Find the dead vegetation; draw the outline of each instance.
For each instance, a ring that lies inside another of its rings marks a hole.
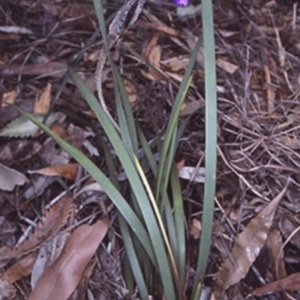
[[[79,276],[67,283],[70,288],[64,300],[76,289],[71,299],[85,299],[89,293],[96,299],[135,299],[137,295],[127,289],[122,275],[123,253],[122,242],[119,238],[115,210],[101,189],[69,155],[18,113],[10,104],[15,104],[35,114],[48,114],[47,123],[57,135],[87,154],[104,173],[108,168],[102,147],[94,136],[104,134],[94,115],[65,73],[72,57],[78,58],[76,70],[93,91],[96,64],[100,47],[100,38],[95,33],[98,28],[92,2],[86,1],[0,1],[0,44],[0,87],[1,97],[0,120],[0,247],[2,271],[0,289],[4,299],[42,299],[40,295],[30,293],[43,269],[51,268],[42,275],[39,289],[56,285],[55,281],[68,269],[60,267],[67,262],[70,268],[79,266]],[[215,217],[211,253],[205,282],[219,299],[299,299],[299,268],[300,152],[300,77],[299,6],[291,1],[251,1],[223,0],[214,2],[218,92],[218,167]],[[120,70],[136,119],[149,142],[165,126],[177,91],[196,40],[201,31],[201,20],[196,0],[192,12],[188,8],[176,11],[176,6],[158,0],[148,2],[135,26],[126,31],[111,53]],[[195,267],[201,221],[203,185],[204,129],[204,94],[203,53],[199,52],[193,74],[192,84],[181,112],[181,117],[192,116],[180,142],[177,157],[178,168],[181,173],[189,246],[187,273],[192,278]],[[111,73],[107,66],[104,70],[104,95],[113,116],[115,111]],[[93,251],[82,255],[83,263],[70,255],[67,260],[61,251],[66,240],[65,249],[83,251],[80,246],[84,238]],[[120,6],[121,1],[115,0],[105,4],[107,20]],[[122,193],[126,194],[128,186],[120,165],[117,171]],[[41,263],[40,252],[45,251],[47,259]],[[108,214],[111,221],[96,221]],[[55,295],[49,292],[48,299],[55,299]],[[59,285],[56,294],[65,289]],[[91,259],[102,240],[95,257]]]

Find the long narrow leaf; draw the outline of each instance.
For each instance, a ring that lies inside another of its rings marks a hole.
[[[147,299],[149,294],[139,263],[137,257],[136,252],[133,246],[133,244],[127,223],[125,221],[119,212],[119,218],[120,229],[122,234],[125,247],[128,259],[129,260],[133,275],[137,284],[139,292],[140,292],[141,299]]]
[[[136,253],[133,243],[128,225],[122,216],[120,212],[118,212],[118,218],[120,229],[122,235],[127,256],[130,263],[131,272],[125,274],[126,276],[125,280],[127,284],[129,280],[131,283],[133,280],[131,277],[133,276],[138,287],[139,292],[142,299],[147,299],[149,293],[139,264],[137,256],[141,253]],[[110,176],[112,182],[117,188],[118,183],[116,175],[114,162],[111,154],[106,144],[99,135],[100,142],[104,150]],[[144,260],[147,260],[146,252],[144,251]]]
[[[213,10],[212,1],[210,0],[204,0],[202,3],[202,18],[203,30],[205,66],[205,98],[206,100],[205,109],[205,174],[204,203],[202,223],[202,230],[196,275],[196,280],[193,293],[194,294],[193,299],[199,299],[198,295],[196,295],[196,290],[200,291],[199,287],[200,287],[205,275],[210,248],[211,240],[212,226],[214,207],[215,186],[216,174],[217,142],[217,109],[216,86],[215,48],[214,37]]]
[[[124,110],[124,114],[126,118],[126,122],[128,127],[128,131],[130,135],[131,139],[131,143],[135,154],[136,156],[138,153],[137,131],[136,129],[135,122],[133,114],[128,97],[128,95],[125,89],[122,79],[113,62],[111,60],[111,64],[113,71],[115,80],[120,91],[120,95],[121,97]],[[120,126],[121,128],[122,130],[122,126]]]
[[[158,199],[161,192],[161,186],[163,175],[165,175],[165,178],[168,178],[168,174],[163,174],[165,169],[165,164],[167,153],[169,149],[175,128],[177,125],[179,113],[187,92],[187,90],[191,81],[191,77],[189,77],[191,73],[196,57],[196,53],[198,52],[197,48],[198,44],[200,49],[200,42],[198,41],[196,45],[191,58],[183,79],[176,97],[166,132],[162,150],[161,153],[157,180],[156,195],[156,199]]]
[[[174,212],[175,227],[178,244],[177,242],[176,257],[176,261],[180,276],[181,281],[183,284],[185,279],[186,259],[185,261],[186,253],[186,248],[185,229],[183,201],[181,194],[180,183],[175,165],[173,165],[171,176],[171,183]]]
[[[96,115],[114,148],[120,160],[138,202],[152,243],[156,258],[157,263],[164,286],[167,299],[175,299],[175,290],[170,268],[163,241],[162,236],[155,217],[147,194],[139,176],[136,167],[138,162],[135,156],[135,163],[133,163],[132,159],[129,155],[113,125],[107,115],[103,110],[98,101],[78,75],[71,69],[69,71],[71,78],[84,96],[86,100]]]

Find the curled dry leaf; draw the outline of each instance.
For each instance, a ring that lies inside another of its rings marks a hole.
[[[295,273],[283,279],[276,281],[273,282],[264,286],[257,288],[251,293],[256,296],[260,296],[269,293],[273,293],[278,292],[284,290],[295,291],[299,291],[300,289],[300,273]]]
[[[0,248],[0,260],[6,260],[19,257],[27,254],[37,249],[52,237],[64,224],[69,215],[73,211],[74,207],[72,199],[68,196],[65,196],[50,207],[46,214],[38,224],[33,233],[20,245],[14,248],[4,247]]]
[[[41,170],[28,171],[28,173],[33,174],[39,174],[47,176],[58,176],[73,180],[75,180],[78,168],[78,164],[74,164],[70,163],[71,164],[61,164],[48,167],[40,169]]]
[[[282,237],[278,229],[274,229],[270,231],[270,232],[266,243],[270,250],[273,262],[273,266],[274,266],[273,270],[273,274],[275,278],[285,278],[287,275],[285,268],[284,255],[283,254],[282,248],[283,246]]]
[[[23,174],[15,170],[5,166],[5,165],[0,164],[0,190],[11,191],[14,189],[16,185],[21,185],[25,184],[28,180]]]
[[[63,300],[68,298],[78,285],[85,268],[94,254],[106,234],[109,225],[108,218],[95,223],[91,226],[83,225],[78,228],[71,234],[64,247],[61,255],[44,273],[38,281],[35,288],[28,299],[29,300],[49,300],[58,299]]]
[[[229,256],[223,262],[219,271],[216,276],[216,290],[218,295],[221,294],[231,286],[245,277],[249,269],[257,257],[260,251],[264,245],[267,239],[270,228],[272,224],[275,213],[279,203],[286,191],[287,185],[275,199],[274,199],[255,217],[251,220],[243,232],[238,235],[233,248]]]

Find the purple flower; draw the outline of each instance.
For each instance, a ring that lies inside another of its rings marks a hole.
[[[173,2],[180,6],[187,6],[189,4],[189,0],[173,0]]]

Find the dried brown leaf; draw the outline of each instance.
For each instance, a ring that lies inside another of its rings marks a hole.
[[[219,58],[220,59],[217,59],[216,63],[218,67],[231,74],[234,74],[238,68],[239,67],[223,59]]]
[[[274,265],[273,272],[275,278],[284,278],[287,276],[282,248],[283,246],[282,237],[279,231],[280,230],[275,229],[270,231],[267,241],[267,244],[271,252],[271,254],[273,261],[273,267]]]
[[[276,198],[275,198],[255,217],[251,220],[243,232],[240,233],[236,240],[230,255],[223,262],[219,271],[216,276],[216,288],[220,291],[224,291],[234,284],[238,282],[245,277],[249,269],[255,260],[266,241],[277,208],[279,203],[286,191],[287,185],[279,194]]]
[[[27,171],[31,174],[39,174],[47,176],[58,176],[73,180],[75,180],[78,168],[78,164],[74,164],[70,163],[72,164],[61,164],[44,168],[40,169],[41,170]]]
[[[98,259],[94,258],[92,258],[87,265],[83,273],[81,280],[76,289],[70,298],[69,297],[70,300],[85,299],[86,292],[89,284],[95,267],[97,263]]]
[[[186,68],[189,62],[189,57],[183,56],[178,56],[176,57],[172,57],[168,58],[163,61],[161,61],[162,64],[167,67],[171,69],[170,70],[174,72],[178,72]]]
[[[299,227],[299,223],[295,220],[294,221],[293,217],[286,213],[283,213],[281,216],[279,223],[279,227],[282,234],[286,239],[290,239],[288,240],[299,249],[300,249],[300,231],[296,229]]]
[[[191,236],[193,236],[194,239],[199,239],[201,230],[202,228],[202,226],[199,220],[195,218],[194,218],[190,221],[189,228],[189,232]]]
[[[187,103],[183,103],[182,108],[181,106],[180,115],[182,117],[186,117],[184,116],[190,115],[197,111],[199,108],[204,106],[202,102],[201,104],[201,100],[199,101],[192,101]]]
[[[30,281],[31,286],[32,290],[35,287],[38,280],[47,268],[49,268],[56,260],[60,255],[67,239],[69,236],[69,232],[63,231],[58,233],[40,248],[33,267],[32,269]]]
[[[295,291],[299,291],[300,289],[300,273],[296,273],[289,276],[284,279],[272,282],[272,283],[266,285],[255,289],[252,293],[253,295],[258,296],[263,295],[269,293],[273,293],[278,292],[284,290]]]
[[[0,74],[7,75],[16,75],[20,74],[25,75],[41,75],[41,77],[51,76],[52,77],[60,78],[64,75],[67,70],[67,64],[64,62],[57,62],[53,61],[51,62],[41,63],[37,64],[19,65],[13,65],[9,67],[5,68],[0,71]]]
[[[0,280],[3,280],[8,282],[12,284],[13,283],[19,280],[24,277],[28,276],[31,272],[32,269],[35,262],[36,257],[34,254],[30,254],[25,257],[19,261],[17,262],[4,272],[0,278]]]
[[[5,107],[9,105],[9,104],[13,104],[15,103],[16,95],[16,91],[14,90],[3,94],[1,103],[1,107]]]
[[[1,260],[5,260],[19,257],[27,254],[37,249],[53,236],[63,225],[67,218],[74,208],[72,199],[68,196],[65,196],[50,207],[46,214],[38,224],[33,233],[20,245],[14,248],[4,247],[0,248],[0,256]]]
[[[295,136],[284,135],[279,137],[280,142],[291,149],[295,150],[300,149],[300,140]]]
[[[86,266],[94,254],[105,235],[107,231],[109,222],[105,219],[95,223],[91,226],[83,225],[76,229],[71,235],[67,241],[61,255],[52,266],[49,267],[41,277],[37,283],[36,287],[31,294],[28,300],[49,300],[58,299],[62,300],[67,299],[75,289],[79,282]]]
[[[149,56],[153,48],[154,47],[156,46],[159,38],[159,35],[155,33],[152,37],[145,50],[143,54],[143,56],[147,59],[149,59]]]
[[[161,23],[162,24],[155,23],[155,24],[147,22],[140,20],[139,20],[135,23],[139,26],[144,28],[153,29],[159,32],[165,33],[166,34],[170,36],[179,37],[184,37],[184,36],[183,32],[167,26]]]
[[[160,68],[161,52],[161,47],[157,45],[152,48],[152,50],[149,55],[149,63],[153,66],[157,68]]]
[[[124,83],[125,88],[128,95],[129,102],[131,103],[135,103],[137,99],[137,94],[136,87],[131,81],[124,79],[123,83]]]
[[[44,91],[40,94],[38,98],[36,99],[33,112],[37,114],[46,114],[48,111],[50,106],[51,98],[51,88],[52,86],[50,82],[48,82],[46,87]]]

